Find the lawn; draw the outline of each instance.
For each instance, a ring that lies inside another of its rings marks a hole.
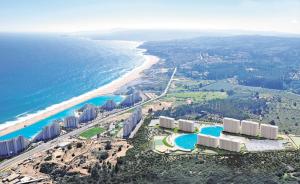
[[[91,128],[81,133],[80,136],[84,138],[89,139],[94,136],[100,133],[104,132],[104,129],[99,127],[94,127],[92,128]]]
[[[176,101],[185,101],[189,99],[193,101],[191,102],[201,102],[213,100],[218,99],[223,99],[227,98],[227,93],[225,92],[211,91],[213,92],[188,92],[174,93],[168,94],[166,98],[169,99],[176,99]]]
[[[171,145],[167,142],[167,137],[168,136],[164,137],[162,141],[165,146],[170,147],[175,147]]]

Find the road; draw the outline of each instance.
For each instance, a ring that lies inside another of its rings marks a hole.
[[[0,172],[9,169],[9,168],[18,164],[29,158],[33,155],[39,152],[42,152],[53,148],[59,144],[60,142],[64,142],[65,141],[70,137],[78,135],[89,128],[94,126],[109,119],[110,118],[114,117],[132,110],[139,106],[142,106],[146,104],[157,100],[167,94],[168,91],[170,87],[172,81],[177,70],[177,68],[175,68],[165,89],[163,93],[155,98],[142,102],[136,104],[132,107],[122,110],[103,118],[99,121],[95,121],[80,128],[74,130],[66,134],[60,136],[52,140],[42,144],[38,146],[19,155],[4,161],[0,163]]]

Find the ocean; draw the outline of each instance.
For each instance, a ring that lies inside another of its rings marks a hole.
[[[139,43],[135,42],[93,40],[74,36],[70,36],[51,34],[12,34],[0,33],[0,40],[0,129],[6,126],[11,125],[26,118],[65,101],[83,94],[100,87],[118,78],[144,62],[143,51],[137,48]],[[46,119],[36,123],[36,127],[25,127],[28,129],[39,129],[53,118],[60,118],[64,115],[68,114],[78,107],[73,107]],[[121,96],[100,96],[89,102],[98,105],[102,104],[108,99],[112,99],[117,102],[121,100]],[[31,135],[23,135],[28,138],[32,136],[32,132]],[[16,136],[15,133],[8,138]],[[5,138],[3,135],[0,140]]]

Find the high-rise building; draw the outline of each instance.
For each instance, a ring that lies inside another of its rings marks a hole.
[[[16,155],[21,152],[25,150],[29,145],[30,144],[29,140],[28,140],[22,136],[18,136],[18,137],[3,141],[0,141],[0,158],[4,158]]]
[[[103,110],[110,111],[116,108],[117,106],[117,104],[112,100],[107,100],[105,104],[101,106],[103,107],[101,107]]]
[[[217,148],[219,145],[219,138],[208,135],[200,134],[198,134],[197,137],[197,144],[209,147]]]
[[[137,107],[135,110],[128,119],[124,122],[123,127],[123,138],[128,138],[133,130],[134,130],[135,126],[141,121],[142,117],[142,111],[141,107]]]
[[[58,122],[54,122],[50,124],[51,125],[46,126],[33,138],[33,142],[43,141],[47,141],[52,139],[60,135],[60,130],[61,130],[60,126]]]
[[[173,118],[162,116],[160,116],[159,119],[159,123],[160,127],[172,129],[175,128],[175,119]]]
[[[78,111],[80,112],[79,119],[79,123],[86,123],[86,122],[94,120],[97,116],[97,107],[93,105],[88,104],[86,105]]]
[[[194,132],[195,130],[195,123],[193,121],[180,119],[179,121],[178,119],[179,125],[179,130],[187,132]]]
[[[277,139],[278,135],[278,126],[275,126],[267,124],[261,124],[260,128],[261,130],[261,136],[265,138],[272,139]]]
[[[141,93],[142,92],[136,91],[138,92],[134,92],[126,97],[120,104],[120,106],[127,107],[131,106],[138,102],[142,100]]]
[[[240,120],[235,119],[231,118],[223,118],[223,122],[224,130],[225,132],[236,133],[240,133]]]
[[[239,152],[240,152],[241,147],[241,143],[238,141],[232,139],[226,138],[219,138],[219,148],[222,149],[230,151]]]
[[[241,134],[253,136],[257,136],[259,132],[259,123],[251,121],[243,120],[241,122]]]
[[[77,117],[73,116],[69,116],[65,118],[64,121],[64,127],[67,129],[74,129],[79,127],[79,121]]]

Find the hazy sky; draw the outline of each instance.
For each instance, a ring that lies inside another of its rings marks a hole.
[[[300,0],[180,0],[81,0],[0,0],[0,31],[45,31],[58,32],[104,30],[116,28],[171,29],[232,29],[247,30],[272,31],[296,33],[300,33]]]

